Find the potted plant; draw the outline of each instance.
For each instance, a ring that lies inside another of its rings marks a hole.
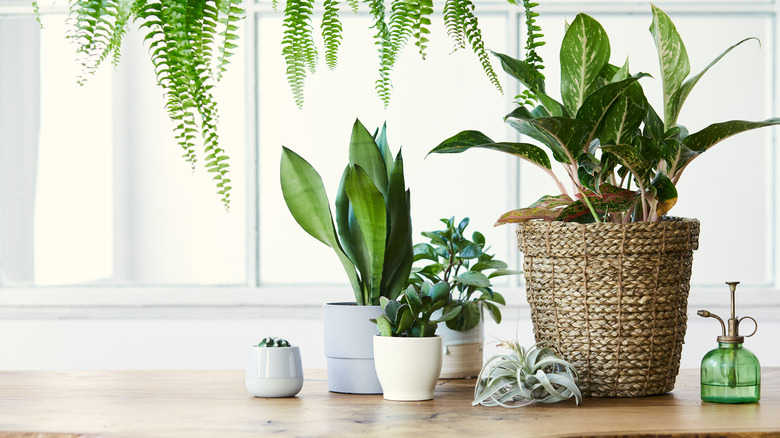
[[[402,154],[400,150],[394,160],[388,145],[385,128],[372,136],[357,119],[353,126],[349,148],[349,163],[344,171],[335,201],[335,226],[327,195],[321,177],[308,162],[287,147],[283,148],[281,163],[281,185],[285,201],[294,218],[306,232],[334,250],[346,272],[354,293],[355,302],[326,304],[323,311],[325,348],[328,364],[328,386],[330,391],[352,393],[382,393],[373,363],[372,336],[377,333],[376,327],[368,321],[381,313],[380,298],[394,299],[399,296],[410,273],[413,260],[410,193],[405,186]]]
[[[427,231],[422,233],[431,243],[418,243],[414,247],[415,263],[420,262],[423,266],[413,267],[408,283],[420,287],[426,281],[436,284],[443,283],[449,286],[451,299],[440,312],[445,313],[456,308],[460,309],[458,314],[438,330],[443,342],[443,362],[440,378],[444,379],[476,377],[482,367],[484,332],[484,314],[485,308],[496,323],[501,323],[501,313],[498,305],[505,305],[504,297],[492,288],[491,279],[499,276],[516,274],[520,271],[509,270],[507,264],[488,252],[484,235],[477,231],[473,232],[470,241],[466,236],[466,229],[470,222],[469,217],[457,222],[453,218],[440,220],[447,226],[445,230]]]
[[[686,49],[670,17],[653,5],[651,32],[658,50],[664,106],[658,113],[647,101],[640,80],[648,74],[630,74],[627,61],[623,66],[611,65],[609,39],[601,25],[588,15],[579,14],[568,27],[560,48],[562,100],[558,101],[546,94],[541,59],[534,50],[541,44],[539,28],[528,19],[529,36],[525,61],[498,54],[504,70],[526,86],[517,108],[504,118],[512,127],[551,150],[553,158],[560,163],[566,179],[562,180],[552,171],[551,160],[543,148],[531,143],[495,142],[479,131],[464,131],[441,143],[431,153],[459,153],[474,147],[502,151],[531,162],[552,177],[562,193],[540,197],[533,205],[503,214],[497,224],[518,222],[518,245],[523,254],[527,295],[537,341],[553,341],[579,372],[584,396],[635,396],[665,393],[673,388],[686,329],[688,292],[693,250],[698,247],[699,221],[666,216],[677,200],[676,183],[693,160],[725,138],[752,129],[780,124],[778,117],[758,122],[735,120],[714,124],[692,134],[678,122],[681,107],[692,89],[707,70],[748,38],[730,47],[696,75],[689,77],[690,66]],[[568,192],[564,180],[574,188]]]
[[[437,319],[433,319],[434,312],[444,308],[451,299],[447,282],[434,285],[425,281],[419,288],[411,284],[399,300],[381,299],[381,305],[384,313],[371,321],[377,324],[379,334],[373,338],[376,371],[382,386],[383,396],[386,400],[407,401],[428,400],[433,398],[435,386],[440,374],[442,362],[442,347],[441,338],[435,335],[438,323],[450,320],[460,312],[460,307],[453,308]]]
[[[304,378],[303,380],[302,362],[299,347],[291,345],[286,339],[270,337],[262,339],[258,345],[249,348],[245,374],[245,384],[248,391],[256,397],[266,397],[270,398],[295,396],[302,389]]]

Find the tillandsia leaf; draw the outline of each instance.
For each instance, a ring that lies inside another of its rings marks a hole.
[[[576,159],[580,154],[584,143],[590,131],[590,127],[580,120],[561,117],[552,117],[534,118],[523,108],[519,108],[505,117],[506,122],[516,130],[541,142],[552,150],[554,158],[561,163],[568,164],[576,163]]]
[[[504,214],[499,218],[495,225],[524,222],[529,220],[536,219],[552,220],[558,218],[562,210],[569,205],[574,202],[568,195],[559,195],[557,196],[545,195],[535,202],[529,207],[511,211]]]
[[[672,97],[681,86],[683,82],[690,72],[690,64],[686,48],[674,24],[668,15],[654,5],[651,5],[653,18],[650,28],[656,47],[660,66],[662,81],[665,129],[671,128],[676,117]],[[675,109],[679,112],[679,107]]]
[[[296,221],[304,230],[315,238],[333,249],[336,253],[349,278],[358,304],[363,305],[362,284],[357,274],[355,266],[342,249],[334,226],[327,195],[320,176],[307,161],[291,150],[283,148],[280,173],[282,190],[285,202]]]
[[[535,71],[533,67],[525,61],[516,59],[504,54],[494,52],[492,53],[500,59],[503,70],[510,75],[517,79],[533,93],[552,116],[562,117],[568,115],[564,106],[546,94],[544,80],[534,74]]]
[[[659,172],[653,180],[652,185],[655,189],[656,193],[655,196],[658,202],[656,208],[656,214],[659,218],[664,216],[676,203],[678,198],[678,194],[674,184],[665,173]]]
[[[380,293],[387,235],[387,213],[384,198],[367,173],[358,165],[350,165],[345,186],[347,195],[353,207],[355,216],[359,224],[370,259],[370,278],[362,280],[369,285],[369,297],[365,301],[372,303],[379,299]]]
[[[540,148],[534,145],[525,143],[495,143],[489,137],[478,131],[468,130],[470,131],[463,131],[446,140],[431,150],[428,154],[435,153],[441,154],[450,153],[460,153],[472,148],[480,148],[504,152],[526,160],[536,165],[547,169],[551,169],[551,164],[548,155]]]
[[[669,108],[668,121],[667,123],[669,127],[676,125],[680,111],[687,97],[693,88],[705,73],[733,49],[750,40],[756,40],[760,46],[760,41],[754,37],[748,37],[731,46],[717,57],[699,73],[689,78],[678,88],[674,92],[670,98],[668,104]]]
[[[607,33],[597,21],[587,15],[580,13],[570,25],[563,39],[560,51],[561,79],[561,93],[564,105],[570,114],[576,114],[588,95],[593,91],[594,84],[604,66],[609,61],[610,53],[610,46]]]

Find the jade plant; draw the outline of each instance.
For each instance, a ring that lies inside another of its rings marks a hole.
[[[447,226],[444,230],[426,231],[421,234],[429,239],[431,243],[419,243],[414,246],[414,260],[425,264],[421,267],[413,267],[408,283],[419,287],[427,280],[434,284],[446,284],[451,294],[451,300],[443,307],[443,314],[457,308],[460,309],[458,315],[446,322],[448,328],[459,331],[467,331],[477,326],[483,317],[483,309],[487,309],[490,315],[497,323],[501,323],[501,314],[498,305],[506,305],[504,297],[492,289],[491,279],[499,276],[519,274],[519,271],[509,270],[506,263],[495,258],[494,254],[488,254],[484,235],[477,231],[473,232],[470,240],[466,237],[465,230],[470,222],[468,216],[456,224],[454,217],[440,220]]]
[[[431,337],[435,335],[438,324],[455,318],[462,309],[458,306],[444,312],[438,319],[433,319],[433,315],[436,311],[444,308],[450,300],[449,288],[447,283],[438,283],[434,285],[428,282],[424,282],[420,285],[409,285],[402,297],[397,300],[382,297],[379,302],[385,312],[376,319],[370,319],[376,324],[381,336],[396,337]]]
[[[392,299],[399,296],[410,273],[413,260],[412,233],[410,210],[410,193],[405,186],[402,154],[400,150],[394,160],[388,145],[385,127],[372,136],[360,122],[356,120],[353,126],[349,149],[349,162],[343,173],[335,201],[335,226],[329,201],[321,177],[308,162],[290,149],[283,147],[280,170],[282,191],[287,205],[293,217],[307,233],[334,250],[349,278],[357,305],[380,305],[380,296]]]
[[[487,360],[478,377],[472,405],[515,407],[519,407],[534,403],[553,403],[574,397],[577,405],[581,404],[582,396],[577,384],[577,372],[572,365],[559,357],[552,348],[546,346],[542,343],[538,343],[526,350],[516,342],[505,342],[498,346],[510,349],[512,353],[495,355]]]
[[[270,337],[266,337],[259,342],[258,347],[291,347],[290,343],[286,339],[280,338]]]
[[[544,196],[528,207],[508,212],[498,219],[497,224],[533,220],[624,223],[644,221],[657,222],[676,204],[678,197],[676,185],[692,161],[724,139],[748,130],[780,124],[780,117],[757,122],[736,120],[712,124],[692,134],[678,120],[684,102],[703,75],[733,49],[755,38],[747,38],[729,47],[698,73],[690,77],[689,57],[683,41],[670,17],[653,5],[650,31],[657,49],[663,93],[663,107],[658,112],[649,104],[639,80],[650,76],[645,73],[630,73],[628,60],[621,66],[610,64],[610,45],[607,33],[596,20],[585,14],[578,14],[568,27],[560,47],[561,99],[557,100],[547,94],[541,59],[534,49],[544,42],[532,15],[526,23],[530,34],[525,60],[515,59],[507,55],[497,54],[505,71],[527,88],[518,101],[519,106],[503,119],[520,133],[538,142],[552,152],[552,158],[561,164],[565,178],[562,182],[553,171],[548,153],[536,144],[520,142],[496,142],[479,131],[463,131],[439,144],[430,153],[458,153],[474,148],[483,148],[507,153],[532,163],[550,176],[560,190],[559,194]],[[568,180],[573,188],[570,192],[564,183]]]

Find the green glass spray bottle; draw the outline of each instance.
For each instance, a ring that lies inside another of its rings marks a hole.
[[[701,397],[704,402],[727,403],[749,403],[758,402],[760,398],[760,384],[761,374],[759,361],[753,353],[743,347],[744,337],[739,335],[739,324],[745,319],[752,320],[756,328],[748,337],[752,336],[757,330],[757,322],[753,318],[748,316],[738,319],[735,315],[735,293],[738,282],[727,282],[731,292],[731,317],[728,321],[728,331],[722,319],[706,310],[700,310],[696,313],[703,317],[714,317],[720,322],[722,329],[722,336],[717,337],[718,347],[705,355],[701,364]]]

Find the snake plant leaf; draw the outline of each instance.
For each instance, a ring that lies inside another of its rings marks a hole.
[[[552,117],[532,118],[528,111],[519,108],[505,117],[505,121],[520,133],[527,135],[539,141],[552,150],[554,159],[565,164],[576,163],[576,158],[580,155],[585,141],[590,131],[590,127],[584,122],[580,120],[562,117]]]
[[[655,196],[658,201],[656,209],[656,213],[658,217],[662,217],[664,215],[676,204],[678,198],[678,194],[674,184],[665,173],[659,172],[652,182],[652,186],[654,187],[656,192]]]
[[[614,155],[622,164],[628,168],[635,177],[639,179],[642,183],[647,182],[649,176],[652,170],[651,164],[645,160],[634,146],[623,144],[617,145],[602,145],[601,149]]]
[[[524,222],[533,219],[555,220],[560,214],[562,209],[574,202],[568,195],[563,194],[558,196],[547,195],[543,196],[529,207],[515,210],[503,214],[498,220],[495,225],[497,226],[503,224]]]
[[[428,154],[435,153],[460,153],[472,148],[480,148],[504,152],[526,160],[536,165],[548,169],[552,169],[548,155],[540,147],[526,143],[514,143],[508,142],[496,143],[484,134],[478,131],[469,130],[463,131],[446,140],[431,150]]]
[[[370,261],[369,266],[370,277],[362,279],[369,284],[370,302],[378,300],[380,293],[387,234],[387,218],[385,202],[381,192],[374,184],[368,174],[358,164],[350,165],[345,184],[346,192],[352,206],[363,237]]]
[[[342,247],[344,251],[349,257],[358,271],[363,282],[363,289],[359,292],[363,298],[359,301],[366,305],[371,305],[369,294],[370,281],[367,280],[371,278],[370,266],[371,264],[371,256],[368,251],[364,238],[353,209],[346,192],[346,181],[350,168],[348,165],[343,172],[335,202],[336,224]]]
[[[675,114],[679,112],[679,105],[676,109],[672,97],[680,88],[683,82],[690,72],[690,63],[686,48],[675,26],[670,17],[655,5],[651,5],[653,18],[650,28],[656,46],[662,79],[664,115],[665,127],[667,129],[674,125],[673,121],[677,119]]]
[[[475,271],[467,271],[455,277],[455,280],[459,281],[464,284],[472,286],[481,287],[490,287],[490,281],[486,275],[481,272]]]
[[[315,238],[334,250],[347,274],[359,305],[363,305],[362,290],[362,284],[359,278],[354,264],[343,250],[341,246],[335,229],[327,195],[321,177],[308,162],[290,149],[283,147],[280,171],[283,195],[288,208],[295,219],[304,230]]]
[[[603,28],[596,20],[585,14],[579,13],[567,30],[562,42],[560,52],[561,78],[561,94],[564,106],[570,114],[576,114],[588,95],[593,91],[593,86],[603,68],[610,59],[610,46],[607,34]]]
[[[375,141],[381,153],[382,158],[385,163],[388,179],[389,180],[392,173],[393,168],[394,164],[393,157],[389,147],[389,144],[387,140],[387,127],[385,122],[381,129],[374,135]]]
[[[681,109],[687,97],[693,88],[705,73],[733,49],[750,40],[754,40],[758,42],[760,47],[760,41],[754,37],[748,37],[731,46],[717,57],[699,73],[687,79],[673,94],[668,102],[669,108],[669,118],[667,123],[670,127],[675,125]]]
[[[387,168],[382,156],[382,152],[375,142],[374,138],[360,121],[356,119],[354,123],[350,140],[349,153],[349,160],[350,164],[357,165],[361,167],[370,178],[374,185],[386,199],[387,196],[388,178]]]
[[[382,290],[387,294],[393,296],[399,295],[403,286],[409,275],[414,257],[412,242],[412,227],[411,222],[409,193],[405,188],[403,153],[399,150],[390,176],[388,188],[387,204],[389,211],[390,231],[387,240],[382,277]]]
[[[493,52],[500,60],[503,70],[511,76],[517,79],[531,91],[539,100],[547,111],[553,116],[561,117],[570,115],[562,104],[546,94],[544,80],[534,73],[534,68],[525,61],[516,59],[504,54]]]

